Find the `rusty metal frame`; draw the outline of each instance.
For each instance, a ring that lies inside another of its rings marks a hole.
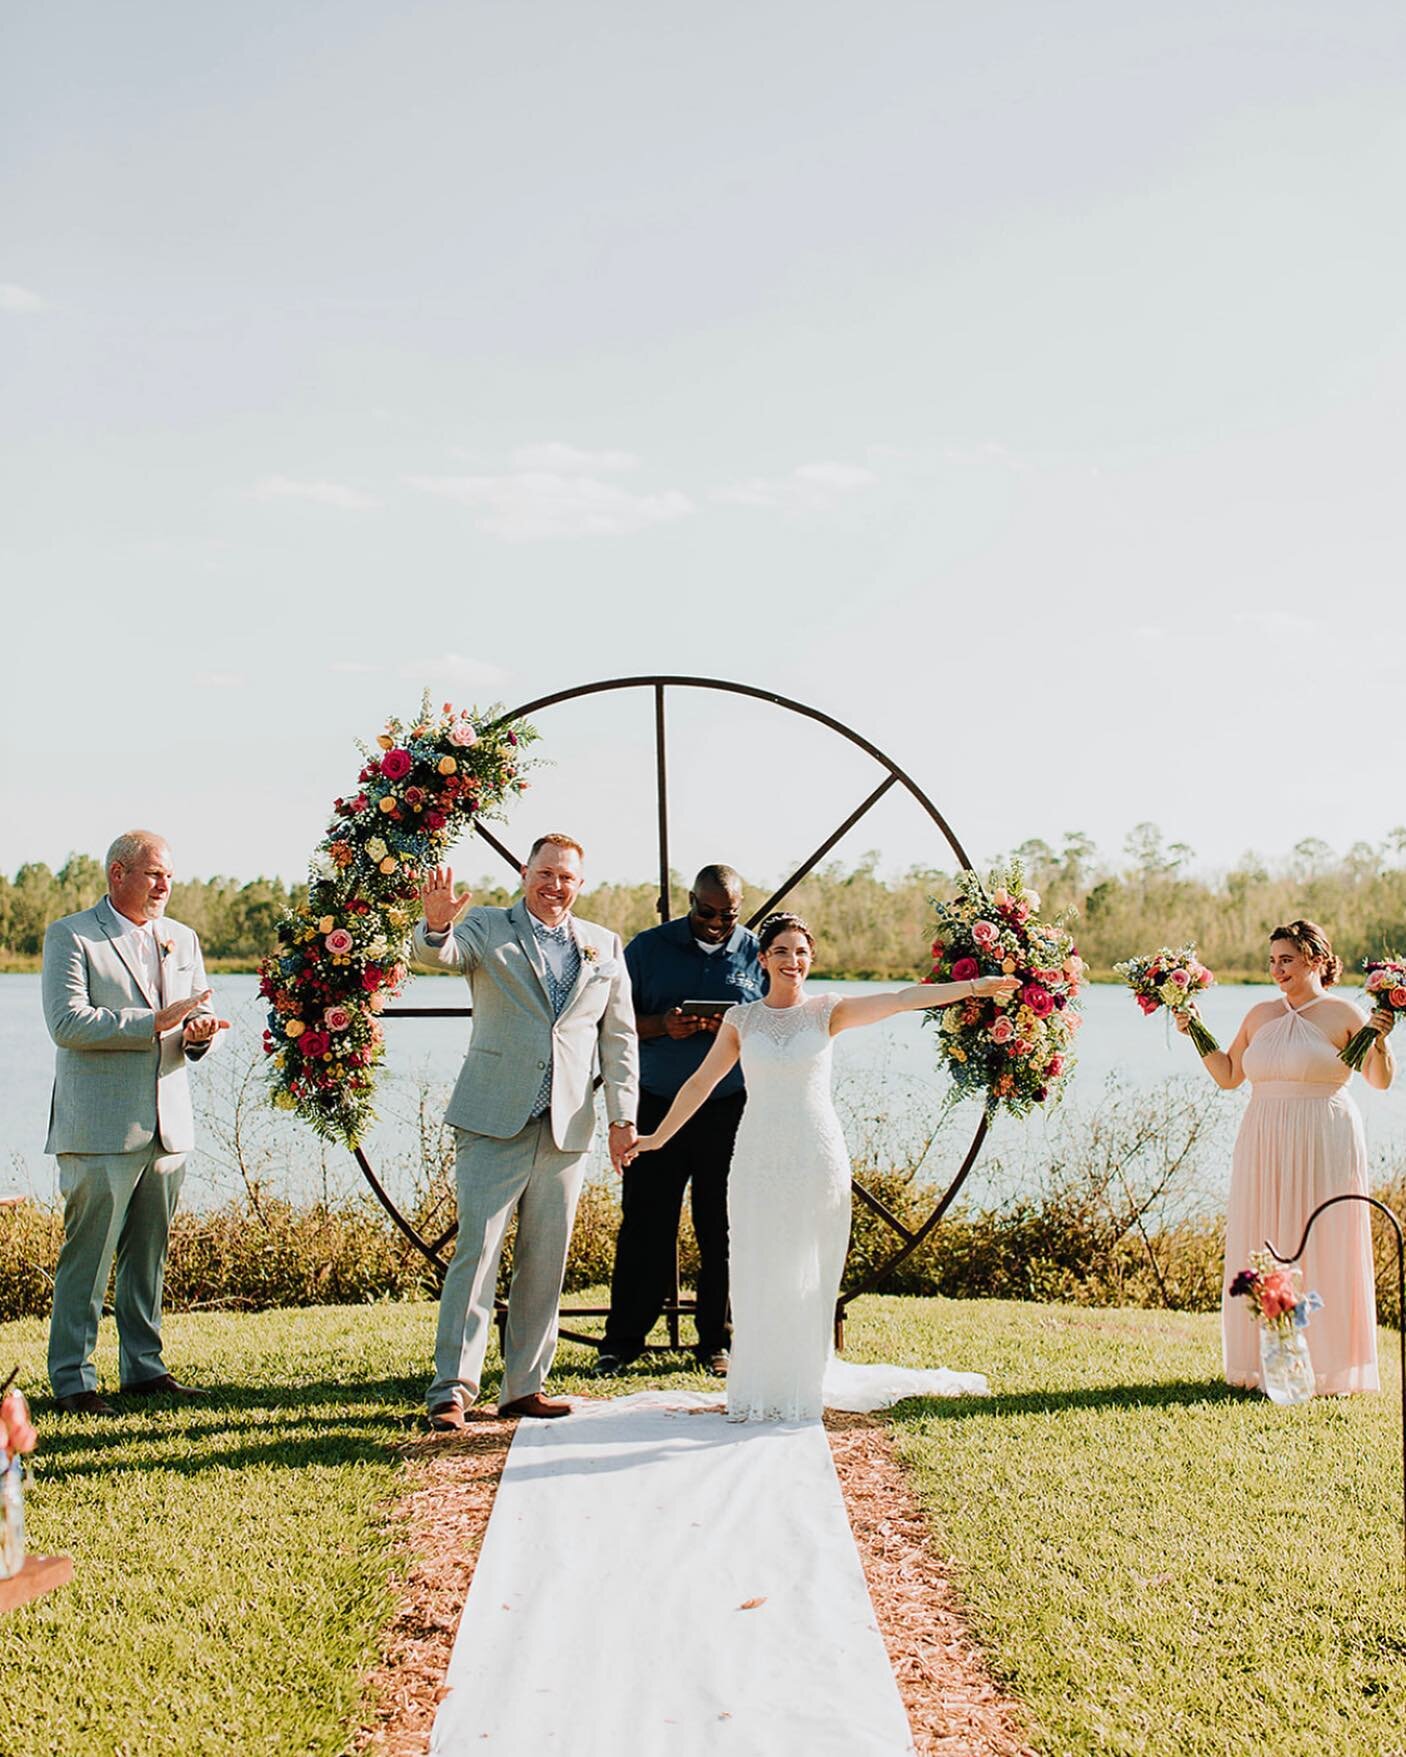
[[[863,751],[884,770],[884,777],[747,921],[751,928],[775,909],[853,827],[897,785],[901,785],[936,825],[963,869],[972,870],[971,859],[937,806],[915,780],[879,747],[830,714],[772,691],[731,681],[697,676],[664,674],[611,678],[554,692],[521,704],[500,717],[493,726],[532,716],[551,706],[632,688],[650,690],[653,703],[656,812],[659,859],[656,910],[662,922],[671,919],[666,694],[669,689],[700,689],[718,691],[767,703],[818,723]],[[855,1195],[889,1226],[901,1243],[858,1287],[840,1295],[835,1316],[836,1345],[842,1347],[846,1309],[856,1298],[875,1289],[931,1235],[963,1187],[984,1142],[988,1123],[984,1112],[962,1163],[933,1212],[916,1231],[908,1228],[855,1179]],[[379,1181],[364,1150],[358,1147],[354,1155],[365,1179],[395,1225],[442,1280],[447,1264],[442,1253],[458,1229],[453,1225],[437,1239],[428,1240],[405,1218]],[[672,1295],[664,1309],[671,1350],[680,1347],[680,1316],[694,1311],[694,1301],[681,1299],[677,1260]],[[470,1007],[387,1007],[381,1018],[471,1018]],[[523,863],[514,852],[477,820],[473,831],[518,874]],[[608,1308],[562,1308],[563,1318],[607,1316]],[[598,1339],[564,1328],[560,1335],[593,1345]],[[506,1319],[501,1300],[496,1309],[500,1326]]]
[[[1393,1210],[1377,1198],[1358,1192],[1349,1192],[1332,1197],[1319,1204],[1309,1216],[1297,1248],[1292,1254],[1282,1256],[1268,1239],[1264,1247],[1279,1263],[1292,1264],[1301,1259],[1315,1222],[1328,1209],[1341,1202],[1358,1202],[1378,1211],[1390,1222],[1395,1234],[1397,1251],[1398,1307],[1398,1348],[1401,1388],[1403,1515],[1403,1556],[1406,1560],[1406,1241],[1400,1221]]]

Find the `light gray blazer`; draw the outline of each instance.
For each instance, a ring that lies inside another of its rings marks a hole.
[[[510,1139],[527,1124],[549,1060],[553,1069],[550,1114],[554,1142],[562,1152],[586,1152],[594,1131],[593,1077],[597,1060],[603,1076],[608,1121],[635,1121],[638,1089],[638,1045],[629,978],[619,937],[600,926],[571,917],[583,955],[578,979],[559,1016],[554,1020],[542,952],[531,929],[525,902],[520,899],[509,908],[472,907],[439,948],[427,943],[423,920],[413,935],[415,959],[426,968],[460,968],[468,979],[474,1012],[471,1042],[445,1117],[453,1126],[495,1138]]]
[[[152,993],[135,948],[117,929],[113,905],[105,898],[93,908],[53,922],[45,937],[42,984],[45,1019],[57,1053],[46,1153],[104,1154],[134,1151],[157,1140],[168,1154],[187,1152],[194,1146],[193,1116],[185,1062],[202,1058],[209,1045],[186,1052],[180,1025],[156,1041],[153,1020],[159,1007],[203,990],[207,985],[198,938],[190,928],[166,918],[157,923],[157,938],[172,948],[162,959],[161,994]],[[208,1004],[191,1015],[212,1012]]]

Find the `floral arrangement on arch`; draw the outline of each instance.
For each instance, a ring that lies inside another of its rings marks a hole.
[[[427,691],[417,718],[409,724],[392,717],[372,748],[357,741],[364,760],[353,795],[335,800],[331,822],[311,863],[306,901],[283,917],[277,928],[279,948],[260,965],[260,992],[270,1004],[264,1042],[267,1078],[275,1106],[297,1113],[321,1135],[355,1148],[374,1118],[375,1072],[384,1055],[383,1028],[377,1016],[406,980],[410,936],[418,916],[418,889],[422,868],[438,863],[476,817],[500,816],[503,801],[525,789],[522,750],[538,736],[529,723],[501,721],[496,710],[432,710]]]
[[[990,1116],[1002,1108],[1017,1116],[1060,1096],[1073,1064],[1073,1044],[1082,1022],[1076,1003],[1086,969],[1066,926],[1039,918],[1040,895],[1025,884],[1022,866],[1013,862],[993,872],[987,882],[969,870],[958,875],[958,896],[946,901],[934,900],[935,921],[930,982],[960,982],[987,975],[1010,974],[1020,979],[1021,989],[1005,1000],[979,998],[961,1001],[925,1016],[937,1023],[939,1051],[953,1083],[953,1099],[980,1095]]]

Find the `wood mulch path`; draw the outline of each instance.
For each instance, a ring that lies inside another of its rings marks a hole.
[[[831,1412],[824,1422],[872,1599],[920,1757],[1036,1757],[1023,1735],[1021,1710],[998,1687],[965,1622],[925,1518],[896,1457],[886,1426],[876,1417]],[[397,1583],[398,1610],[383,1638],[381,1660],[368,1681],[375,1719],[363,1729],[355,1750],[376,1757],[425,1757],[459,1618],[516,1423],[486,1414],[473,1421],[464,1437],[426,1434],[405,1443],[408,1489],[389,1517],[411,1564]]]

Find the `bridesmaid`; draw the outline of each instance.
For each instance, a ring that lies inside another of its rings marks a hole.
[[[1355,1003],[1325,994],[1343,968],[1321,926],[1298,919],[1273,931],[1270,938],[1270,975],[1280,994],[1251,1008],[1230,1048],[1201,1058],[1214,1082],[1229,1090],[1251,1081],[1251,1098],[1235,1142],[1228,1207],[1222,1317],[1225,1377],[1237,1386],[1261,1387],[1257,1329],[1244,1300],[1229,1298],[1228,1283],[1269,1240],[1280,1253],[1296,1249],[1312,1210],[1333,1195],[1368,1191],[1367,1159],[1360,1115],[1346,1089],[1352,1074],[1338,1054],[1363,1021]],[[1319,1396],[1378,1390],[1374,1270],[1368,1207],[1344,1202],[1317,1221],[1301,1262],[1304,1290],[1316,1290],[1325,1302],[1309,1328],[1308,1341]],[[1390,1087],[1396,1068],[1388,1040],[1395,1014],[1381,1008],[1370,1015],[1378,1035],[1361,1072],[1378,1091]],[[1173,1014],[1183,1034],[1187,1021]]]

